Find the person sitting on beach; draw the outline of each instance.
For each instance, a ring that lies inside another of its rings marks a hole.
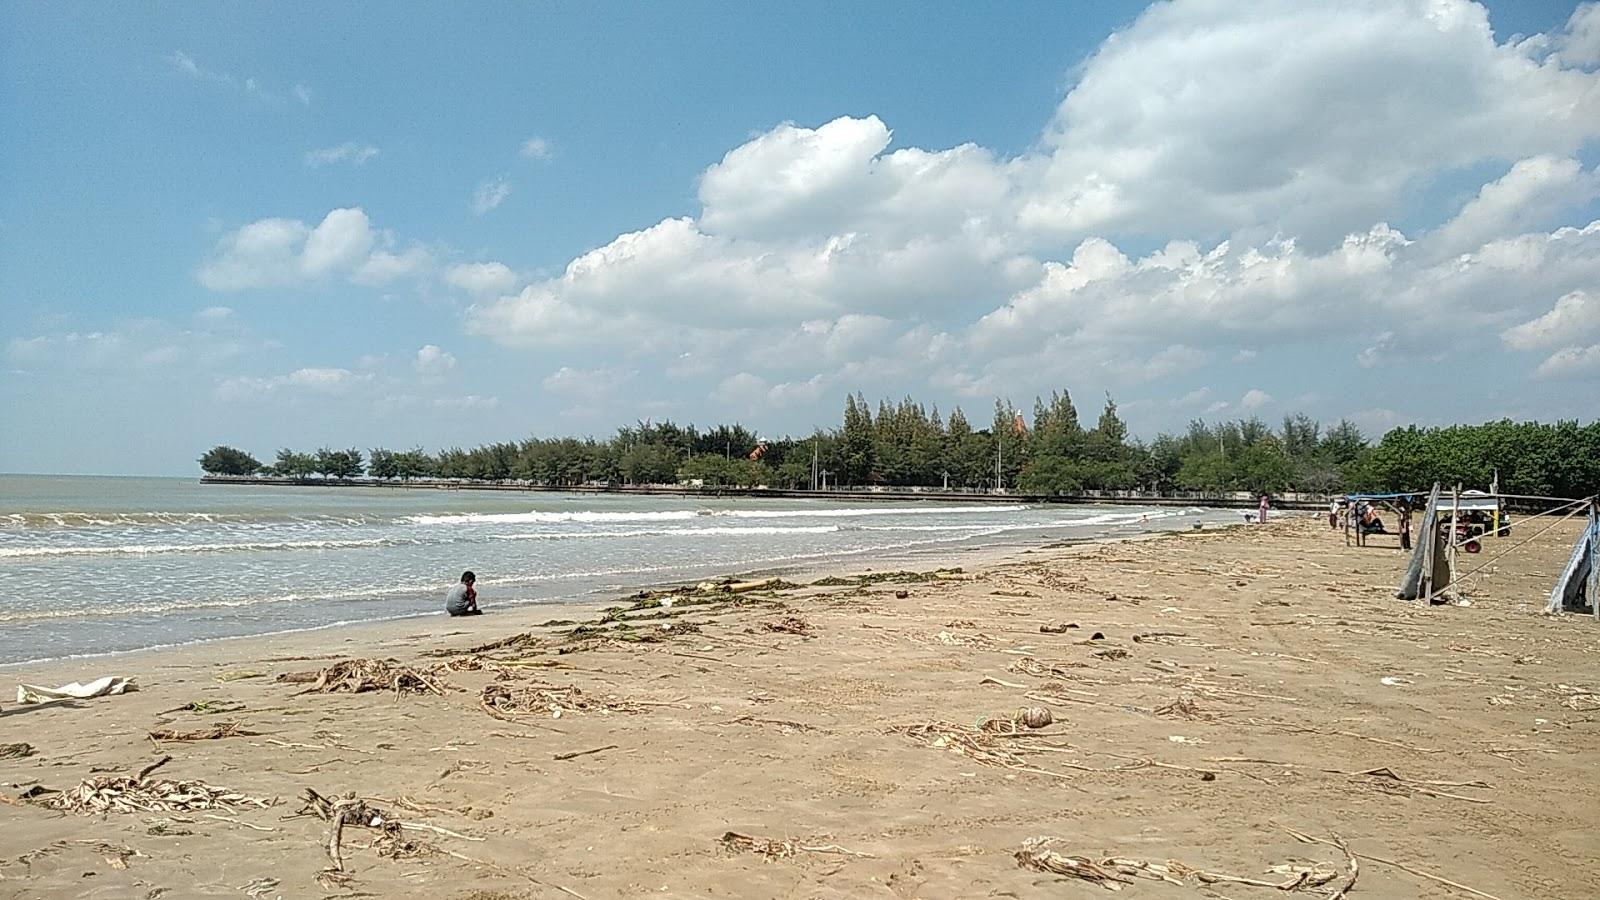
[[[461,616],[480,615],[482,611],[477,604],[475,585],[475,574],[469,570],[462,574],[459,582],[450,588],[446,596],[446,610],[450,616]]]

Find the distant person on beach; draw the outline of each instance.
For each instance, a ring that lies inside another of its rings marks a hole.
[[[1329,502],[1328,522],[1331,529],[1337,529],[1340,510],[1340,504],[1337,498],[1332,498]]]
[[[1412,550],[1412,508],[1409,499],[1401,499],[1398,504],[1399,522],[1399,537],[1402,550]]]
[[[446,596],[446,610],[450,616],[461,616],[480,615],[483,611],[478,607],[475,588],[475,574],[469,570],[462,574],[459,582],[450,588]]]
[[[1262,494],[1259,501],[1257,522],[1264,525],[1267,521],[1270,505],[1268,495]]]

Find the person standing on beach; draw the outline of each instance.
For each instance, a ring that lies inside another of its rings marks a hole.
[[[1260,497],[1257,520],[1258,524],[1265,524],[1267,520],[1270,505],[1268,495],[1263,493]]]
[[[1412,545],[1411,537],[1412,533],[1412,511],[1410,499],[1403,499],[1398,503],[1399,523],[1399,537],[1402,550],[1412,550]]]
[[[469,570],[462,574],[459,582],[450,588],[446,596],[446,611],[451,616],[461,616],[480,615],[482,612],[477,603],[475,587],[475,574]]]
[[[1338,529],[1338,520],[1340,509],[1340,505],[1337,498],[1332,498],[1329,502],[1328,522],[1331,529]]]

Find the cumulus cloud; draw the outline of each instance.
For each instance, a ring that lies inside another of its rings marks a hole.
[[[1592,77],[1551,60],[1534,60],[1520,44],[1496,42],[1484,7],[1464,0],[1366,0],[1337,4],[1308,4],[1287,0],[1240,4],[1220,0],[1154,4],[1089,59],[1046,134],[1050,155],[1022,215],[1033,225],[1065,232],[1146,230],[1155,216],[1179,231],[1202,237],[1248,227],[1310,236],[1319,243],[1368,226],[1390,211],[1405,192],[1430,174],[1492,160],[1571,154],[1600,127],[1600,100]]]
[[[1507,345],[1518,350],[1547,349],[1554,346],[1600,335],[1600,295],[1593,295],[1580,289],[1560,297],[1552,309],[1536,318],[1505,330],[1501,337]]]
[[[1555,38],[1553,45],[1563,60],[1574,64],[1591,66],[1600,64],[1600,3],[1586,2],[1578,5],[1570,17],[1562,33]]]
[[[1573,151],[1600,133],[1600,76],[1525,43],[1497,42],[1482,7],[1460,0],[1320,6],[1284,1],[1258,4],[1182,0],[1149,8],[1086,61],[1034,149],[1009,159],[971,143],[941,150],[896,146],[890,125],[875,116],[842,117],[814,126],[784,122],[729,151],[699,178],[699,211],[625,233],[518,292],[482,299],[467,313],[468,330],[511,345],[551,345],[621,340],[642,354],[689,346],[700,369],[750,374],[771,385],[809,382],[828,350],[819,323],[871,322],[872,340],[833,358],[864,363],[869,349],[916,334],[931,350],[904,365],[932,385],[966,396],[1025,378],[1070,377],[1080,361],[1111,379],[1136,383],[1226,360],[1242,342],[1316,340],[1352,329],[1404,338],[1504,328],[1600,275],[1600,225],[1531,232],[1593,194],[1595,175],[1576,164]],[[1430,178],[1502,160],[1504,168],[1455,214],[1411,237],[1386,224]],[[1129,245],[1158,248],[1130,256]]]
[[[315,168],[340,163],[346,163],[356,166],[361,166],[379,154],[380,150],[375,146],[353,142],[347,142],[337,145],[308,151],[305,155],[305,165]]]
[[[1374,365],[1426,340],[1478,341],[1499,334],[1506,347],[1552,353],[1540,373],[1583,372],[1590,337],[1577,337],[1600,273],[1600,222],[1567,222],[1600,194],[1600,176],[1577,161],[1600,135],[1599,12],[1585,4],[1554,34],[1497,40],[1482,7],[1464,0],[1360,0],[1347,4],[1178,0],[1149,7],[1084,61],[1056,106],[1039,110],[1039,140],[1011,157],[971,143],[932,149],[898,144],[891,124],[872,114],[776,125],[706,162],[693,209],[656,221],[619,222],[619,234],[530,282],[498,262],[468,262],[444,272],[445,283],[472,296],[465,329],[505,345],[621,354],[730,403],[803,406],[850,388],[933,389],[965,399],[1030,392],[1088,378],[1095,387],[1136,386],[1182,375],[1203,384],[1211,367],[1276,358],[1297,347]],[[203,284],[224,291],[343,277],[364,284],[428,271],[433,261],[419,248],[403,251],[346,210],[317,224],[265,218],[225,237],[199,274]],[[1191,391],[1179,407],[1253,411],[1274,402],[1259,388],[1231,404]],[[512,185],[501,177],[480,185],[470,204],[481,215],[505,202]],[[546,378],[546,392],[562,394],[605,364]],[[532,138],[521,149],[530,159],[548,157],[551,145]],[[1466,188],[1453,210],[1431,198]]]
[[[456,358],[448,352],[433,344],[428,344],[421,347],[417,352],[413,363],[416,370],[425,375],[437,375],[445,373],[454,368],[456,364]]]
[[[1238,404],[1241,409],[1248,411],[1256,411],[1272,402],[1272,396],[1263,390],[1257,389],[1251,389],[1244,394]]]
[[[261,219],[223,236],[211,258],[200,266],[196,274],[201,285],[216,291],[234,291],[296,284],[340,275],[361,284],[379,284],[426,269],[431,259],[425,249],[414,247],[397,254],[390,249],[373,249],[392,242],[392,238],[374,231],[364,211],[358,207],[333,209],[315,227],[299,220],[280,218]]]
[[[215,391],[217,398],[225,400],[243,400],[258,399],[277,394],[294,394],[339,395],[347,393],[357,386],[370,382],[373,376],[367,373],[356,373],[344,368],[334,367],[305,367],[281,375],[266,377],[235,376],[218,381]]]
[[[1476,197],[1430,238],[1432,249],[1440,256],[1475,249],[1494,239],[1517,234],[1541,224],[1560,211],[1581,206],[1593,199],[1600,188],[1600,179],[1594,171],[1584,172],[1576,159],[1537,156],[1517,161],[1504,176],[1483,186]]]
[[[520,148],[520,154],[526,158],[536,160],[547,160],[554,154],[554,146],[548,139],[537,136],[533,136],[524,141]]]
[[[453,286],[474,294],[497,295],[511,291],[517,282],[517,276],[510,268],[499,262],[481,262],[455,265],[448,270],[445,277],[446,281]]]
[[[1536,370],[1536,375],[1541,378],[1562,378],[1600,375],[1600,344],[1583,347],[1576,346],[1563,348],[1550,355]]]
[[[498,207],[508,198],[511,192],[511,186],[508,180],[502,177],[484,182],[477,187],[472,196],[471,207],[475,214],[482,215]]]
[[[350,280],[356,283],[371,286],[380,286],[403,278],[421,275],[431,269],[434,261],[431,253],[423,247],[413,246],[399,253],[383,250],[375,251],[357,267],[350,276]]]

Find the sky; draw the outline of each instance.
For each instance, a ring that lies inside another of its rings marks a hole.
[[[1374,440],[1395,425],[1595,417],[1600,399],[1600,4],[1434,0],[1309,4],[1293,0],[1175,0],[1159,3],[709,4],[0,4],[0,471],[180,475],[212,444],[238,445],[265,459],[281,446],[456,447],[536,435],[606,435],[638,420],[742,424],[770,437],[837,425],[845,394],[916,399],[987,422],[997,396],[1030,408],[1033,396],[1067,388],[1088,420],[1111,394],[1135,435],[1183,429],[1192,418],[1351,418]]]

